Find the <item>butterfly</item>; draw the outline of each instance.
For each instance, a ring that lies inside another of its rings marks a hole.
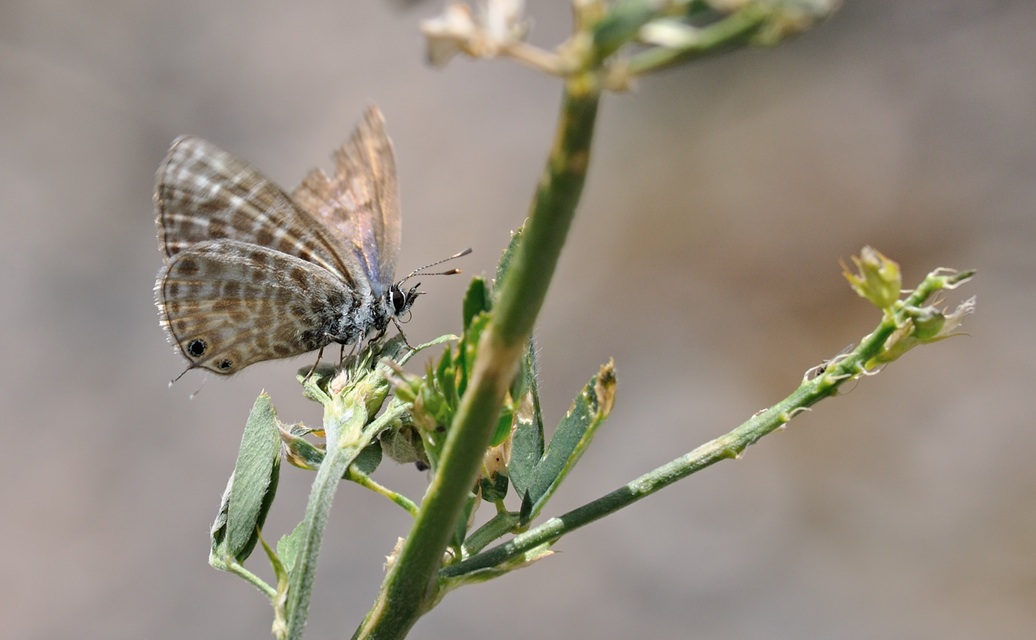
[[[356,344],[370,334],[383,335],[389,322],[408,312],[418,295],[417,286],[403,289],[405,279],[393,284],[401,231],[395,160],[381,112],[372,105],[347,141],[333,153],[334,171],[330,177],[319,168],[309,173],[290,196],[250,165],[200,138],[183,136],[174,141],[158,173],[154,198],[160,250],[164,253],[164,265],[156,276],[155,295],[161,323],[173,345],[189,362],[188,370],[201,367],[219,374],[232,374],[256,362],[299,355],[333,343]]]

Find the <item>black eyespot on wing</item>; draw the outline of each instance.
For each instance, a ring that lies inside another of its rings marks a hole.
[[[229,371],[232,367],[232,361],[228,359],[223,359],[218,362],[217,367],[222,371]]]
[[[207,343],[203,340],[199,339],[193,339],[187,346],[186,350],[189,355],[195,358],[201,357],[206,351],[208,347]]]

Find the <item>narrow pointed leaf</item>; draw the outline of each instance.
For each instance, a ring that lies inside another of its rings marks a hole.
[[[461,351],[457,359],[461,374],[458,389],[460,396],[464,394],[472,371],[477,353],[478,343],[482,333],[489,324],[490,318],[489,313],[481,313],[474,317],[466,329],[462,340],[458,347]]]
[[[510,266],[511,261],[516,252],[522,237],[524,230],[524,225],[517,230],[513,232],[511,238],[507,247],[504,251],[499,262],[493,285],[493,294],[496,295],[505,276]]]
[[[465,541],[469,526],[470,526],[472,517],[477,508],[480,503],[480,497],[470,492],[461,516],[458,520],[454,534],[452,544],[456,549],[460,549]]]
[[[521,375],[522,383],[519,388],[518,400],[514,416],[514,428],[512,438],[512,445],[508,473],[517,493],[524,497],[533,481],[536,468],[542,458],[545,447],[542,418],[540,411],[538,391],[538,372],[533,345],[531,339],[522,362]]]
[[[450,591],[460,586],[483,583],[511,572],[528,566],[554,553],[551,549],[552,543],[544,543],[524,553],[509,559],[495,566],[476,570],[456,576],[444,578],[440,575],[439,584],[444,593]]]
[[[470,283],[466,292],[463,302],[463,326],[466,330],[475,316],[481,313],[490,311],[491,305],[491,301],[487,285],[484,279],[480,277],[474,277]]]
[[[616,383],[614,364],[610,362],[601,368],[600,372],[589,381],[559,424],[546,451],[537,467],[532,484],[526,493],[532,504],[528,518],[534,519],[589,445],[598,428],[608,416],[613,406]]]

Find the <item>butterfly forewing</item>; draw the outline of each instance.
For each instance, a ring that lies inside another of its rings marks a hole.
[[[363,297],[363,293],[344,288],[333,274],[287,254],[252,244],[223,239],[199,243],[175,255],[159,274],[157,288],[162,323],[183,354],[193,365],[224,374],[233,373],[254,362],[294,356],[322,347],[331,341],[327,333],[336,317]]]
[[[338,274],[351,284],[357,263],[349,251],[344,251],[338,239],[296,206],[287,194],[250,165],[202,139],[186,136],[175,141],[159,171],[155,197],[160,246],[169,258],[197,243],[212,239],[229,238],[275,249],[313,263]]]
[[[335,237],[340,245],[350,247],[365,270],[376,298],[382,296],[392,283],[400,244],[401,231],[395,161],[391,143],[386,134],[382,115],[376,107],[371,107],[348,141],[334,153],[335,167],[332,178],[319,169],[310,173],[294,192],[293,197],[300,207],[322,223]]]

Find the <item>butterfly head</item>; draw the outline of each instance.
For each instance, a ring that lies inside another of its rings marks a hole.
[[[388,295],[392,315],[398,317],[408,312],[410,308],[418,296],[425,292],[418,291],[419,283],[408,289],[402,289],[402,282],[391,286]]]

